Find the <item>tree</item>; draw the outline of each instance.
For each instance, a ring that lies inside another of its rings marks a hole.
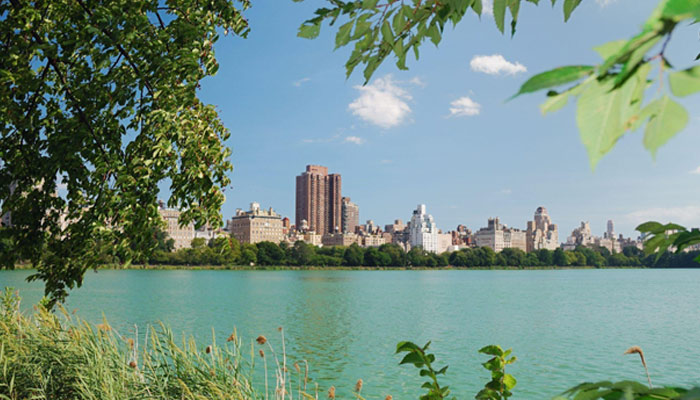
[[[201,80],[216,73],[218,66],[213,49],[221,31],[245,37],[249,26],[240,11],[249,7],[249,0],[211,0],[205,8],[197,3],[148,0],[117,0],[99,3],[86,0],[4,0],[0,2],[0,35],[3,49],[0,58],[0,191],[3,212],[13,212],[13,226],[2,232],[3,238],[11,238],[12,247],[1,255],[5,268],[12,268],[20,260],[30,261],[37,270],[29,279],[46,281],[45,293],[54,301],[65,299],[68,289],[81,285],[85,270],[98,267],[100,255],[95,252],[95,242],[108,243],[112,254],[128,262],[152,251],[156,247],[155,234],[162,225],[156,202],[161,180],[170,179],[169,205],[182,209],[180,224],[222,226],[220,211],[232,167],[224,141],[230,136],[213,106],[202,103],[196,94]],[[58,176],[67,187],[67,196],[55,196]],[[62,218],[70,222],[64,230],[61,225]],[[47,251],[56,256],[42,257]]]
[[[241,263],[244,265],[252,265],[257,263],[257,248],[255,244],[246,243],[242,245],[241,256]]]
[[[547,249],[540,249],[536,251],[536,255],[540,266],[549,266],[556,265],[554,261],[554,253],[551,251]]]
[[[380,246],[379,251],[389,256],[390,262],[386,265],[400,267],[405,266],[406,260],[406,254],[402,248],[396,244],[391,243],[387,243]]]
[[[563,249],[561,248],[557,248],[553,253],[553,264],[557,266],[568,266],[569,262]]]
[[[257,243],[257,260],[260,265],[282,265],[284,262],[284,251],[276,244],[272,242],[268,241],[265,241]]]
[[[343,265],[350,266],[362,266],[364,261],[364,250],[356,243],[352,243],[347,249],[346,247],[343,257]]]
[[[311,264],[315,256],[315,246],[308,244],[303,241],[296,241],[293,246],[291,250],[291,258],[289,261],[296,265],[302,266]]]
[[[190,247],[194,249],[200,248],[204,247],[207,243],[206,239],[202,238],[193,238],[191,242]]]
[[[500,253],[504,258],[506,266],[514,266],[519,267],[524,265],[526,254],[523,250],[516,248],[504,248]]]
[[[165,231],[161,230],[157,230],[155,237],[157,242],[156,249],[162,251],[166,252],[170,252],[174,251],[175,243],[174,239],[170,238]]]

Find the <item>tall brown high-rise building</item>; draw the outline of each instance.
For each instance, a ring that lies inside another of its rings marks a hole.
[[[304,219],[307,223],[309,229],[319,234],[330,233],[342,230],[342,209],[341,178],[339,174],[328,174],[327,167],[312,165],[308,165],[305,172],[296,177],[296,224],[297,228],[301,227]]]

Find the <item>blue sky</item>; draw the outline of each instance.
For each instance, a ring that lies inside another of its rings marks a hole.
[[[371,84],[363,89],[361,72],[346,80],[344,66],[350,49],[333,50],[334,30],[325,28],[315,41],[296,38],[296,29],[323,1],[260,0],[246,13],[252,29],[248,39],[222,37],[216,48],[220,64],[218,75],[203,82],[200,98],[219,107],[221,118],[233,134],[227,144],[232,148],[235,168],[223,211],[225,219],[254,200],[294,219],[295,177],[309,164],[320,164],[343,176],[343,194],[359,204],[361,221],[372,219],[381,226],[398,218],[408,220],[417,203],[425,203],[441,229],[451,230],[461,223],[474,230],[485,225],[488,217],[500,216],[502,222],[523,229],[539,205],[545,206],[560,229],[561,241],[582,221],[590,221],[595,234],[603,234],[607,219],[614,219],[617,231],[632,236],[637,223],[651,218],[700,225],[700,174],[690,172],[700,169],[700,96],[691,97],[683,102],[691,114],[690,126],[660,150],[655,161],[642,145],[642,132],[628,133],[592,172],[577,132],[573,104],[543,118],[538,108],[545,95],[537,93],[504,103],[530,75],[561,65],[598,63],[593,46],[634,35],[656,4],[656,0],[585,0],[567,24],[563,22],[561,6],[522,4],[516,37],[499,34],[490,15],[466,17],[454,30],[450,24],[438,49],[427,43],[421,50],[421,60],[408,62],[409,71],[400,71],[389,61],[377,71]],[[700,49],[697,27],[686,27],[675,34],[666,52],[674,66],[689,66]],[[471,63],[476,56],[497,56],[481,59]]]

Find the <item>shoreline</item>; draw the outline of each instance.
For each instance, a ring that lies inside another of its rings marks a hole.
[[[440,267],[411,267],[403,266],[399,267],[345,266],[227,266],[205,265],[196,266],[178,265],[153,265],[133,264],[128,266],[118,265],[107,265],[99,267],[97,270],[219,270],[242,271],[321,271],[326,270],[345,271],[459,271],[478,270],[476,271],[497,270],[503,271],[552,270],[568,270],[621,269],[674,269],[672,268],[653,268],[645,266],[605,266],[601,267],[589,266],[568,266],[564,267],[556,266],[542,267],[544,266],[528,267],[498,266],[486,267],[456,267],[452,266]],[[15,270],[33,270],[32,266],[28,265],[16,265]],[[678,268],[681,269],[693,269],[691,268]]]

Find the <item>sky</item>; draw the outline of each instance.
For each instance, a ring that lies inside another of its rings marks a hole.
[[[351,48],[334,50],[334,30],[324,26],[318,39],[309,40],[296,37],[297,29],[324,1],[259,0],[245,13],[252,27],[248,38],[222,37],[215,47],[220,66],[218,74],[202,82],[200,99],[215,106],[232,134],[226,145],[231,146],[234,170],[223,213],[225,218],[254,201],[294,220],[295,178],[310,164],[323,165],[342,176],[342,193],[360,206],[360,222],[371,219],[382,226],[396,219],[409,220],[413,209],[423,202],[443,232],[464,224],[474,231],[486,225],[488,217],[500,217],[501,222],[523,230],[538,206],[546,207],[554,223],[558,224],[562,242],[581,221],[589,221],[594,234],[603,235],[608,218],[614,220],[617,233],[637,237],[636,225],[647,220],[671,221],[700,226],[700,95],[681,101],[691,114],[690,125],[653,156],[643,148],[641,131],[626,134],[592,171],[576,127],[574,104],[543,117],[538,108],[545,98],[543,93],[526,95],[505,103],[531,75],[562,65],[600,63],[593,46],[635,35],[658,1],[654,0],[585,0],[565,24],[560,5],[522,3],[517,33],[512,37],[498,33],[491,15],[468,16],[455,28],[447,26],[438,49],[426,42],[417,61],[409,56],[408,71],[399,71],[391,60],[380,67],[366,87],[360,70],[346,80],[344,66]],[[697,27],[689,26],[675,32],[666,53],[674,67],[690,66],[700,49]]]

